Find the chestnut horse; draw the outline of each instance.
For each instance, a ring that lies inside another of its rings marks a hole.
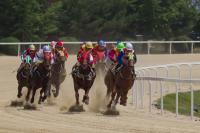
[[[30,70],[31,58],[28,54],[23,61],[23,62],[17,72],[16,79],[17,77],[18,83],[18,92],[17,97],[20,98],[21,98],[22,94],[22,92],[21,92],[23,87],[25,87],[30,88],[29,83]]]
[[[52,74],[51,79],[51,83],[56,90],[53,91],[54,98],[55,97],[57,97],[59,95],[60,85],[65,79],[66,75],[65,62],[66,58],[63,51],[59,51],[55,52],[55,62],[52,66],[51,71]],[[51,95],[51,91],[49,91],[49,95]]]
[[[111,99],[107,107],[110,108],[114,100],[114,105],[115,107],[118,102],[118,101],[120,97],[120,104],[124,106],[126,106],[127,100],[127,95],[129,90],[130,90],[134,83],[135,78],[134,69],[134,61],[133,59],[129,59],[125,56],[123,56],[123,59],[127,61],[124,62],[127,62],[121,69],[119,72],[114,75],[113,74],[109,69],[105,77],[104,81],[107,87],[107,97],[109,98],[111,95]],[[117,97],[116,95],[117,93]]]
[[[89,56],[92,56],[88,53],[85,53],[83,56],[83,61],[80,66],[79,65],[76,69],[75,67],[74,69],[75,65],[72,69],[72,74],[74,85],[75,94],[76,100],[76,105],[79,105],[79,92],[78,94],[79,89],[83,89],[85,92],[85,96],[84,94],[82,102],[86,104],[89,104],[89,96],[88,96],[90,89],[92,86],[96,77],[96,73],[95,72],[88,63],[87,61],[88,61]]]
[[[32,90],[32,94],[31,103],[35,102],[34,101],[35,94],[37,89],[42,88],[40,92],[40,97],[38,103],[41,104],[41,100],[43,103],[44,101],[47,97],[48,93],[50,89],[50,85],[51,71],[51,53],[44,53],[44,57],[43,62],[33,67],[34,70],[30,77],[30,89],[29,87],[28,92],[26,98],[27,103],[29,100],[30,94]]]

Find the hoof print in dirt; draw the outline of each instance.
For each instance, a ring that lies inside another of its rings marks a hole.
[[[85,110],[84,111],[83,105],[74,105],[69,108],[69,112],[84,112]]]
[[[24,109],[27,110],[37,110],[37,107],[35,105],[27,104],[25,106],[24,104]]]
[[[115,109],[108,109],[104,112],[102,113],[105,115],[116,116],[120,115],[119,111]]]
[[[19,107],[23,106],[23,101],[19,101],[15,100],[16,101],[11,101],[11,102],[10,106],[15,107]]]

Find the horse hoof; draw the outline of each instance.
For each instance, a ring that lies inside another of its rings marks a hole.
[[[32,105],[27,103],[24,105],[24,109],[27,110],[36,110],[37,109],[35,105]]]
[[[22,94],[18,94],[17,97],[20,98],[21,98]]]
[[[106,115],[115,116],[120,115],[119,111],[115,109],[108,108],[103,114]]]
[[[23,101],[19,101],[15,100],[16,101],[11,101],[11,102],[10,106],[15,107],[19,107],[23,106]]]
[[[83,107],[83,105],[74,105],[70,107],[68,111],[71,112],[84,112],[85,111]]]

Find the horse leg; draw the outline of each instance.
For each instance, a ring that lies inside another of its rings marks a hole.
[[[127,97],[128,91],[126,91],[122,93],[120,101],[120,105],[126,106],[127,102]]]
[[[111,99],[108,105],[106,106],[109,108],[111,108],[112,101],[113,101],[116,95],[116,91],[113,91],[111,95]]]
[[[57,97],[59,94],[60,84],[58,82],[55,87],[56,88],[56,92],[54,93],[54,97]]]
[[[78,89],[75,89],[75,93],[76,101],[76,105],[79,105],[79,96]]]
[[[117,104],[120,97],[121,96],[119,92],[118,91],[117,96],[115,100],[115,104],[114,104],[116,107],[116,103]]]
[[[19,99],[22,95],[21,90],[22,92],[22,88],[23,86],[19,84],[18,87],[18,92],[17,96]]]
[[[85,91],[85,95],[83,97],[82,103],[83,102],[88,105],[89,103],[89,98],[88,93],[89,95],[89,89],[88,88],[84,89]]]
[[[28,102],[30,97],[31,89],[32,88],[28,88],[28,91],[26,97],[26,102]]]
[[[31,101],[31,105],[34,101],[35,94],[36,92],[36,88],[33,88],[33,91]]]
[[[38,103],[39,104],[41,104],[42,99],[42,95],[44,91],[44,89],[43,87],[40,91],[40,97]]]

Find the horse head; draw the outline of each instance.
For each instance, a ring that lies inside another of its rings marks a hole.
[[[52,60],[51,52],[44,52],[44,59],[43,57],[44,61],[43,59],[43,65],[46,70],[49,71],[51,70],[51,58]]]
[[[28,55],[24,58],[23,63],[24,63],[23,72],[23,76],[26,77],[28,76],[30,72],[30,68],[32,61],[31,57]]]
[[[63,50],[57,50],[55,53],[56,58],[56,62],[60,63],[61,62],[65,62],[66,58],[65,59],[65,54]]]

